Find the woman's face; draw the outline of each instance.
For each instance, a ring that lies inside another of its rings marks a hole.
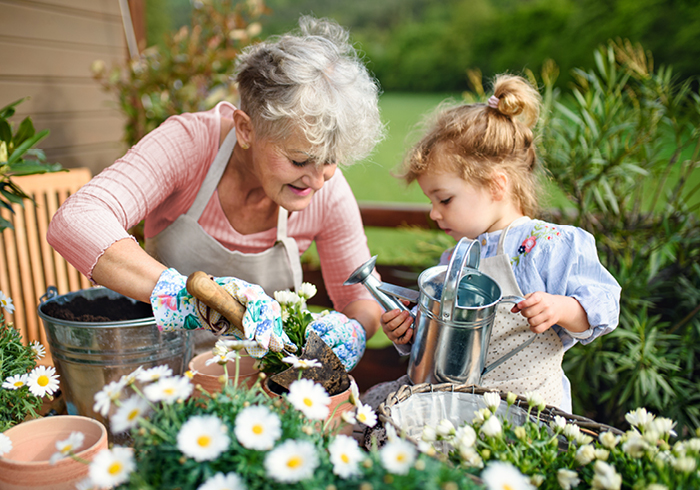
[[[334,175],[336,168],[336,164],[320,164],[307,154],[311,146],[304,138],[296,137],[291,137],[280,142],[274,142],[266,140],[260,140],[247,151],[253,151],[253,165],[254,171],[262,186],[266,195],[275,202],[289,211],[300,211],[309,205],[314,194],[320,190],[326,181]]]

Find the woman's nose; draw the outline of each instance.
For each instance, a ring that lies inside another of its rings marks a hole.
[[[310,171],[304,176],[305,184],[312,188],[315,192],[321,189],[326,181],[330,179],[334,174],[336,169],[336,165],[314,165],[309,167]]]

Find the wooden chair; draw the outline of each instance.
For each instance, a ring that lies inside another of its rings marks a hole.
[[[77,168],[64,172],[18,177],[12,179],[25,193],[33,198],[36,204],[25,199],[24,206],[13,205],[14,215],[6,209],[1,209],[2,217],[13,223],[14,229],[3,229],[0,244],[0,290],[12,299],[15,309],[14,314],[4,313],[7,322],[14,322],[26,344],[36,339],[47,348],[47,355],[42,364],[51,363],[45,332],[37,311],[41,296],[45,294],[48,286],[56,286],[60,295],[90,287],[89,280],[64,260],[46,241],[46,233],[49,222],[60,205],[92,177],[88,168]]]

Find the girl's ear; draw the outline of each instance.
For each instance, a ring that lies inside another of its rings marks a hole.
[[[491,188],[492,197],[495,201],[499,201],[503,200],[506,196],[508,191],[508,187],[509,181],[507,174],[500,172],[496,172],[493,177]]]
[[[239,145],[245,148],[250,146],[254,137],[254,131],[251,119],[243,110],[235,110],[233,115],[234,129],[236,132],[236,138]]]

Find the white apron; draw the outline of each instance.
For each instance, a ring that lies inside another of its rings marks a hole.
[[[155,236],[146,240],[146,251],[164,265],[174,268],[187,277],[192,273],[200,270],[217,277],[227,276],[239,278],[262,287],[269,296],[275,291],[289,289],[297,290],[302,282],[302,270],[297,243],[293,238],[287,236],[287,209],[279,208],[277,228],[277,238],[273,247],[260,253],[245,253],[229,250],[204,231],[198,222],[206,206],[214,193],[227,165],[236,142],[235,130],[232,129],[226,137],[209,169],[194,201],[188,211]],[[214,335],[208,331],[196,331],[196,351],[203,351],[199,344],[209,344],[215,341]]]
[[[561,367],[564,351],[563,344],[554,330],[550,328],[538,336],[531,344],[484,376],[481,383],[483,387],[492,388],[521,395],[530,391],[540,392],[547,404],[559,407],[563,399],[563,371]],[[513,303],[503,303],[498,306],[489,344],[486,366],[498,359],[529,339],[534,335],[530,329],[527,319],[520,314],[510,313]],[[501,288],[503,296],[512,295],[522,296],[510,263],[510,256],[503,251],[506,236],[511,226],[522,223],[530,218],[524,217],[516,220],[503,231],[499,240],[497,254],[492,257],[481,259],[479,269],[497,282]]]

